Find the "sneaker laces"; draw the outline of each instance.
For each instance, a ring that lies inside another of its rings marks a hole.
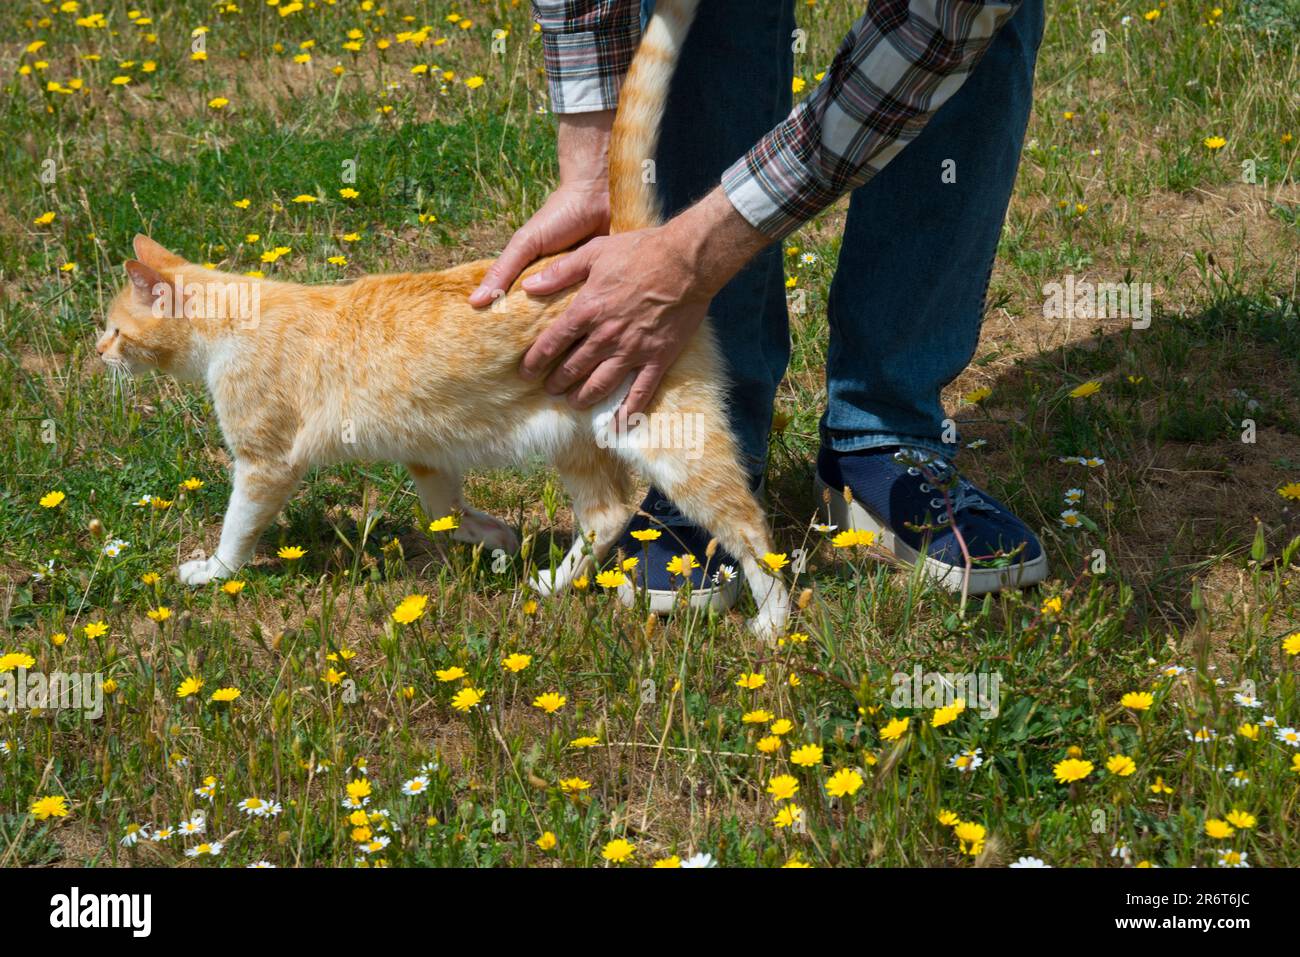
[[[964,510],[996,512],[997,508],[985,499],[982,493],[956,471],[955,467],[945,459],[919,448],[905,447],[895,453],[894,458],[901,464],[906,465],[909,475],[926,479],[921,484],[922,491],[934,491],[942,494],[930,500],[931,507],[942,509],[945,505],[942,493],[946,492],[954,515]],[[951,482],[955,483],[949,488],[943,488]],[[925,477],[925,471],[930,473],[929,477]]]

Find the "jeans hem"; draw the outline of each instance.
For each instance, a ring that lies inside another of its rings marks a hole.
[[[875,433],[858,435],[848,435],[842,434],[832,437],[823,432],[821,436],[821,444],[835,452],[844,453],[857,452],[892,446],[907,446],[922,449],[947,460],[953,460],[960,446],[946,444],[925,438],[896,434]]]

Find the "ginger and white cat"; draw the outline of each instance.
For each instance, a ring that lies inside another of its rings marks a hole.
[[[759,635],[779,635],[788,617],[788,590],[760,561],[773,548],[762,510],[748,486],[724,412],[722,365],[707,321],[665,377],[648,412],[704,423],[703,443],[688,449],[663,447],[632,430],[619,434],[613,418],[628,386],[593,410],[579,411],[518,376],[519,360],[540,332],[561,315],[576,290],[548,297],[530,297],[516,286],[488,309],[475,309],[466,302],[491,263],[480,260],[440,272],[368,276],[344,285],[308,286],[228,274],[201,268],[140,235],[126,268],[130,281],[115,299],[97,349],[106,364],[132,372],[155,370],[206,384],[233,459],[233,489],[215,555],[180,566],[180,580],[195,586],[230,575],[252,558],[258,538],[280,511],[309,467],[344,460],[392,460],[406,465],[428,517],[460,513],[456,539],[514,550],[518,538],[504,522],[467,506],[461,498],[462,475],[467,468],[501,465],[540,451],[561,475],[582,533],[560,567],[540,576],[534,587],[556,594],[605,558],[629,518],[630,467],[655,484],[693,521],[716,532],[719,545],[739,558],[759,611],[751,626]],[[654,155],[668,84],[698,0],[660,0],[624,86],[611,147],[612,228],[618,232],[652,225],[660,219],[652,187],[641,182],[641,158]],[[257,306],[252,311],[230,308],[235,301]]]

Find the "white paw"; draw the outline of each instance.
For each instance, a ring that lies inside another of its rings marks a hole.
[[[571,585],[571,575],[564,570],[540,569],[529,583],[532,590],[543,597],[550,597],[566,591]]]
[[[539,595],[546,597],[556,594],[556,575],[552,569],[541,569],[529,581],[530,588]]]
[[[463,515],[458,528],[453,536],[456,540],[472,544],[482,543],[489,549],[500,548],[511,554],[519,550],[519,539],[513,530],[501,520],[482,513]]]
[[[229,569],[214,556],[205,559],[190,561],[179,566],[178,577],[182,583],[193,586],[200,586],[214,580],[227,577],[230,573]]]
[[[757,614],[746,623],[750,633],[766,643],[772,643],[784,635],[789,619],[789,601],[783,593],[769,595],[761,605]]]
[[[746,624],[749,632],[765,644],[774,644],[782,629],[764,615],[760,614],[748,620]]]

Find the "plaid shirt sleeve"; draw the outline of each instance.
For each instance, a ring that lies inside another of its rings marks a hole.
[[[872,0],[867,11],[846,37],[823,81],[788,117],[723,174],[722,184],[733,205],[752,225],[776,241],[786,236],[844,193],[870,180],[917,136],[933,114],[956,92],[984,53],[996,32],[1017,10],[1023,0]]]
[[[638,0],[533,0],[533,14],[542,31],[544,60],[552,111],[559,114],[591,112],[616,109],[621,84],[628,70],[640,38],[640,5]]]

